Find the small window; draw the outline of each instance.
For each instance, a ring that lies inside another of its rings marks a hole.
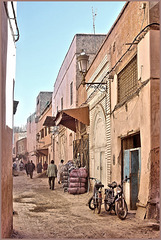
[[[137,56],[135,56],[126,66],[118,75],[118,103],[122,102],[126,100],[128,96],[132,95],[136,90],[137,88],[137,83],[138,79],[137,74]]]
[[[48,127],[48,134],[50,134],[51,130],[50,131],[50,127]]]
[[[42,129],[41,132],[41,138],[44,138],[44,129]]]
[[[45,136],[47,136],[47,127],[45,127]]]
[[[63,110],[63,96],[61,99],[61,110]]]
[[[72,138],[72,133],[70,133],[69,138],[69,146],[72,146],[72,142],[73,136]]]
[[[36,140],[39,141],[40,135],[40,134],[39,132],[36,136]]]
[[[70,85],[70,105],[74,104],[73,103],[73,82],[71,82]]]

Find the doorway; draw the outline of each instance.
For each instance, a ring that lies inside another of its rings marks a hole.
[[[77,154],[80,153],[81,161],[81,166],[84,167],[86,166],[87,170],[89,170],[89,135],[87,134],[81,136],[81,139],[74,140],[73,143],[73,159],[77,158]]]
[[[106,171],[104,170],[106,170],[105,157],[105,151],[101,151],[100,154],[100,180],[101,182],[105,182],[105,179],[104,179],[106,175]]]
[[[136,204],[138,200],[139,189],[140,185],[141,163],[141,150],[140,139],[140,135],[139,133],[135,135],[122,140],[122,151],[123,155],[122,168],[122,179],[126,179],[126,176],[131,179],[124,184],[125,197],[128,205],[128,208],[132,210],[136,210],[137,209],[137,205]]]
[[[134,149],[124,150],[124,180],[126,176],[129,178],[130,178],[125,185],[125,196],[127,200],[129,206],[131,210],[136,210],[137,208],[136,204],[138,200],[138,196],[140,183],[141,163],[141,148],[136,148]]]

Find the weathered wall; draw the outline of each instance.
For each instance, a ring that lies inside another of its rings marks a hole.
[[[16,46],[14,41],[13,40],[12,31],[11,33],[9,21],[8,22],[8,36],[7,55],[7,64],[6,85],[6,125],[11,128],[13,128],[13,108],[14,92],[13,92],[15,81],[16,62]],[[9,16],[11,16],[13,15],[11,5],[11,3],[8,3],[8,8]],[[13,2],[15,11],[16,13],[17,3],[17,2]],[[12,25],[13,29],[15,28]]]
[[[160,215],[160,53],[160,32],[158,31],[151,31],[150,38],[150,48],[151,72],[150,70],[152,81],[151,79],[150,85],[151,83],[150,101],[151,119],[150,127],[151,131],[151,150],[149,158],[150,158],[151,163],[150,170],[149,191],[148,207],[147,216],[149,218],[154,218],[158,219]]]
[[[38,161],[42,161],[42,165],[45,161],[49,164],[50,162],[48,161],[52,160],[52,147],[51,149],[52,141],[52,137],[51,139],[52,134],[48,127],[47,127],[43,125],[47,116],[52,116],[52,108],[51,101],[46,107],[39,118],[39,120],[36,127],[36,134],[39,134],[40,136],[38,141],[36,138],[36,150],[47,149],[47,154],[45,155],[40,152],[39,151],[39,155],[37,155],[36,163],[37,165]],[[43,130],[44,128],[44,136],[41,135],[41,130]],[[45,133],[46,130],[46,135]]]
[[[37,116],[39,117],[43,112],[46,106],[47,102],[50,102],[50,100],[52,96],[52,92],[40,92],[38,96],[37,95],[36,104],[36,116]]]
[[[34,163],[35,165],[36,163],[36,156],[34,155],[36,150],[36,136],[37,124],[35,122],[35,117],[36,113],[32,114],[27,120],[27,147],[28,157],[30,160],[31,158]]]
[[[110,54],[111,62],[111,66],[112,68],[127,49],[128,49],[129,45],[126,45],[126,43],[131,43],[139,32],[140,32],[142,25],[142,30],[148,23],[148,10],[146,7],[145,12],[145,19],[143,25],[142,24],[144,13],[143,9],[140,8],[142,2],[138,1],[139,2],[133,2],[127,3],[124,9],[121,14],[122,15],[119,15],[105,39],[104,43],[100,49],[99,49],[98,53],[87,74],[87,77],[89,80],[93,73],[100,63],[105,56],[106,54]],[[136,51],[136,46],[134,45],[129,53],[124,57],[124,61],[120,62],[118,66],[118,67],[115,68],[115,73],[118,73],[127,63],[135,53]]]
[[[102,86],[104,90],[100,88],[100,91],[98,90],[91,96],[93,92],[93,88],[87,88],[87,96],[89,107],[90,123],[90,127],[88,128],[89,136],[89,143],[90,159],[89,163],[90,169],[90,175],[97,178],[101,180],[101,181],[106,187],[109,182],[110,184],[111,176],[111,148],[110,141],[111,143],[110,128],[110,86],[109,81],[106,86]],[[87,77],[87,82],[100,82],[103,78],[110,67],[110,60],[107,54],[104,59],[103,58],[93,74],[89,80]]]
[[[82,51],[83,48],[85,52],[89,57],[89,62],[88,64],[90,65],[94,58],[97,52],[102,44],[104,40],[106,35],[102,34],[77,34],[76,42],[76,52],[78,56]],[[78,64],[76,64],[76,75],[77,79],[76,83],[76,87],[77,91],[80,85],[82,80],[82,76],[79,71]],[[77,96],[77,100],[78,102],[78,98]]]
[[[13,192],[12,188],[13,186],[12,167],[12,138],[13,130],[8,127],[6,127],[3,131],[3,135],[2,133],[3,138],[2,151],[1,171],[1,191],[2,195],[1,202],[1,229],[3,238],[8,237],[9,237],[12,231],[13,227]]]
[[[27,138],[23,138],[23,139],[17,141],[16,146],[16,151],[18,155],[22,154],[22,155],[26,154],[27,150]]]
[[[0,22],[2,27],[1,28],[1,62],[0,89],[0,120],[1,124],[0,129],[0,145],[1,173],[1,195],[2,193],[1,202],[1,237],[4,238],[9,238],[13,228],[13,213],[12,200],[13,202],[12,195],[12,131],[10,128],[6,127],[6,104],[5,106],[6,100],[6,78],[7,44],[7,36],[8,32],[7,23],[7,19],[6,14],[4,8],[3,2],[1,2],[0,5],[1,16],[1,20]]]
[[[115,22],[107,35],[103,44],[99,50],[90,67],[87,73],[86,78],[87,83],[93,79],[94,82],[93,76],[97,69],[101,68],[101,63],[103,64],[105,57],[110,55],[109,59],[110,63],[110,70],[114,66],[119,59],[127,49],[128,47],[125,43],[131,43],[135,37],[139,32],[141,28],[143,16],[144,16],[144,11],[140,9],[141,2],[134,2],[130,3],[127,3]],[[110,164],[108,161],[108,172],[107,177],[108,181],[105,183],[110,182],[111,176],[108,176],[112,170],[112,180],[120,181],[121,175],[121,163],[120,158],[121,140],[116,137],[117,136],[112,135],[112,139],[115,138],[117,139],[116,142],[112,143],[112,151],[115,151],[115,153],[112,152],[112,155],[109,150],[110,158],[112,160],[111,156],[115,155],[116,162],[115,171],[112,165],[110,168]],[[136,46],[134,45],[129,53],[125,56],[124,61],[120,62],[117,67],[113,73],[114,75],[120,71],[136,53]],[[117,78],[114,76],[115,78],[111,85],[111,88],[115,89],[111,95],[112,100],[111,103],[111,112],[117,103]],[[145,12],[145,19],[142,28],[148,23],[148,11],[146,7]],[[109,121],[107,117],[106,121],[107,129],[109,129]],[[91,94],[93,90],[88,90],[87,99]],[[98,74],[97,80],[102,79]],[[120,124],[118,120],[118,128],[120,128]],[[89,99],[88,104],[93,102]],[[92,154],[90,160],[91,162],[93,158]],[[109,70],[109,69],[106,69],[106,73]],[[110,146],[108,142],[108,149]],[[98,92],[96,96],[99,96]],[[122,128],[127,127],[126,125]],[[109,133],[108,135],[110,140]],[[94,168],[94,166],[91,167]],[[137,14],[137,19],[136,17]]]
[[[54,85],[53,97],[52,98],[52,104],[53,108],[52,113],[55,117],[57,113],[57,108],[60,112],[61,108],[61,98],[63,98],[63,109],[75,108],[77,104],[76,101],[76,71],[75,67],[76,57],[75,53],[76,51],[76,37],[75,35],[71,44],[62,64],[59,71],[56,81]],[[69,146],[69,142],[68,139],[70,134],[72,134],[72,142],[74,139],[75,133],[70,130],[63,127],[63,129],[61,126],[61,129],[60,134],[55,136],[55,144],[54,142],[55,148],[54,155],[55,163],[59,165],[60,159],[64,159],[65,163],[73,158],[72,154],[73,150],[72,146]],[[71,105],[70,100],[70,85],[73,81],[73,102]]]
[[[112,180],[119,181],[121,180],[121,140],[122,138],[135,133],[140,132],[141,140],[141,183],[138,197],[140,206],[146,207],[149,197],[154,198],[156,202],[158,200],[159,178],[159,167],[158,150],[155,150],[155,158],[151,157],[154,148],[158,148],[160,130],[159,125],[160,121],[159,116],[159,64],[159,31],[150,30],[144,37],[139,39],[139,45],[133,45],[131,49],[116,66],[112,73],[114,75],[114,79],[111,83],[111,112],[115,110],[111,116],[111,131],[112,147],[111,158]],[[158,4],[154,6],[150,5],[150,12],[149,9],[149,3],[146,1],[145,16],[144,15],[144,11],[141,7],[142,2],[128,2],[125,6],[107,35],[105,40],[88,71],[86,77],[86,81],[90,80],[101,62],[105,58],[106,54],[110,54],[110,63],[112,68],[127,50],[129,46],[127,43],[131,43],[138,34],[145,26],[154,21],[158,22],[159,18],[158,13]],[[137,53],[137,59],[138,81],[138,89],[142,84],[146,83],[137,94],[133,96],[130,100],[126,101],[126,104],[118,105],[117,80],[117,76],[119,73]],[[152,176],[155,171],[156,177]],[[156,26],[152,28],[156,30]]]
[[[149,80],[149,82],[143,87],[138,95],[128,102],[120,108],[114,111],[113,118],[111,118],[112,140],[113,138],[112,145],[113,145],[112,152],[116,159],[119,158],[121,146],[121,136],[128,136],[128,132],[133,133],[140,131],[141,141],[141,169],[140,188],[138,196],[139,201],[138,204],[138,214],[143,218],[145,215],[149,218],[159,218],[159,204],[158,206],[159,198],[159,144],[160,129],[159,106],[159,92],[160,86],[159,63],[159,31],[155,30],[150,30],[140,42],[137,49],[138,71],[138,78],[142,84]],[[119,178],[119,171],[121,174],[121,165],[118,160],[117,166],[112,166],[112,176],[113,180]],[[112,104],[113,108],[116,103],[116,94],[114,99],[113,89],[110,95],[115,104]],[[113,82],[111,88],[117,84]],[[148,203],[147,214],[146,212],[146,207]]]
[[[103,41],[106,35],[88,34],[76,34],[74,37],[60,69],[54,86],[53,99],[52,97],[53,105],[53,115],[56,116],[57,112],[57,108],[60,112],[61,108],[61,98],[63,98],[63,109],[75,108],[79,106],[78,102],[82,102],[81,98],[87,96],[83,93],[78,94],[78,88],[80,84],[82,77],[78,70],[77,57],[81,52],[83,48],[88,55],[89,53],[89,61],[92,61],[98,48]],[[55,150],[55,162],[59,162],[62,157],[66,162],[73,159],[73,146],[70,142],[76,139],[75,133],[70,130],[65,128],[65,130],[61,128],[60,136],[56,136]],[[70,85],[73,81],[73,104],[70,104]]]

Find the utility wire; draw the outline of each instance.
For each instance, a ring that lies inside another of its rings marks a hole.
[[[142,23],[140,31],[142,30],[143,25],[145,18],[145,8],[142,10],[144,10],[144,14]]]
[[[100,83],[90,95],[87,99],[82,105],[81,103],[81,107],[83,104],[87,104],[88,101],[96,91],[101,83],[103,82],[104,78],[108,77],[106,76],[108,75],[114,70],[119,63],[120,62],[121,62],[124,56],[128,53],[135,42],[136,41],[140,41],[136,39],[143,33],[143,31],[144,33],[146,29],[151,26],[155,25],[160,26],[160,24],[158,23],[152,23],[150,24],[149,24],[140,31],[134,39],[130,45],[130,46],[120,58],[116,63],[111,69],[111,70],[107,72],[103,78]]]

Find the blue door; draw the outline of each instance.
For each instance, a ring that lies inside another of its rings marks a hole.
[[[140,181],[141,163],[141,159],[140,148],[136,148],[134,149],[124,150],[124,173],[123,175],[125,179],[126,175],[128,177],[130,177],[130,209],[133,210],[137,209],[136,204],[136,203],[138,199],[139,185]]]

